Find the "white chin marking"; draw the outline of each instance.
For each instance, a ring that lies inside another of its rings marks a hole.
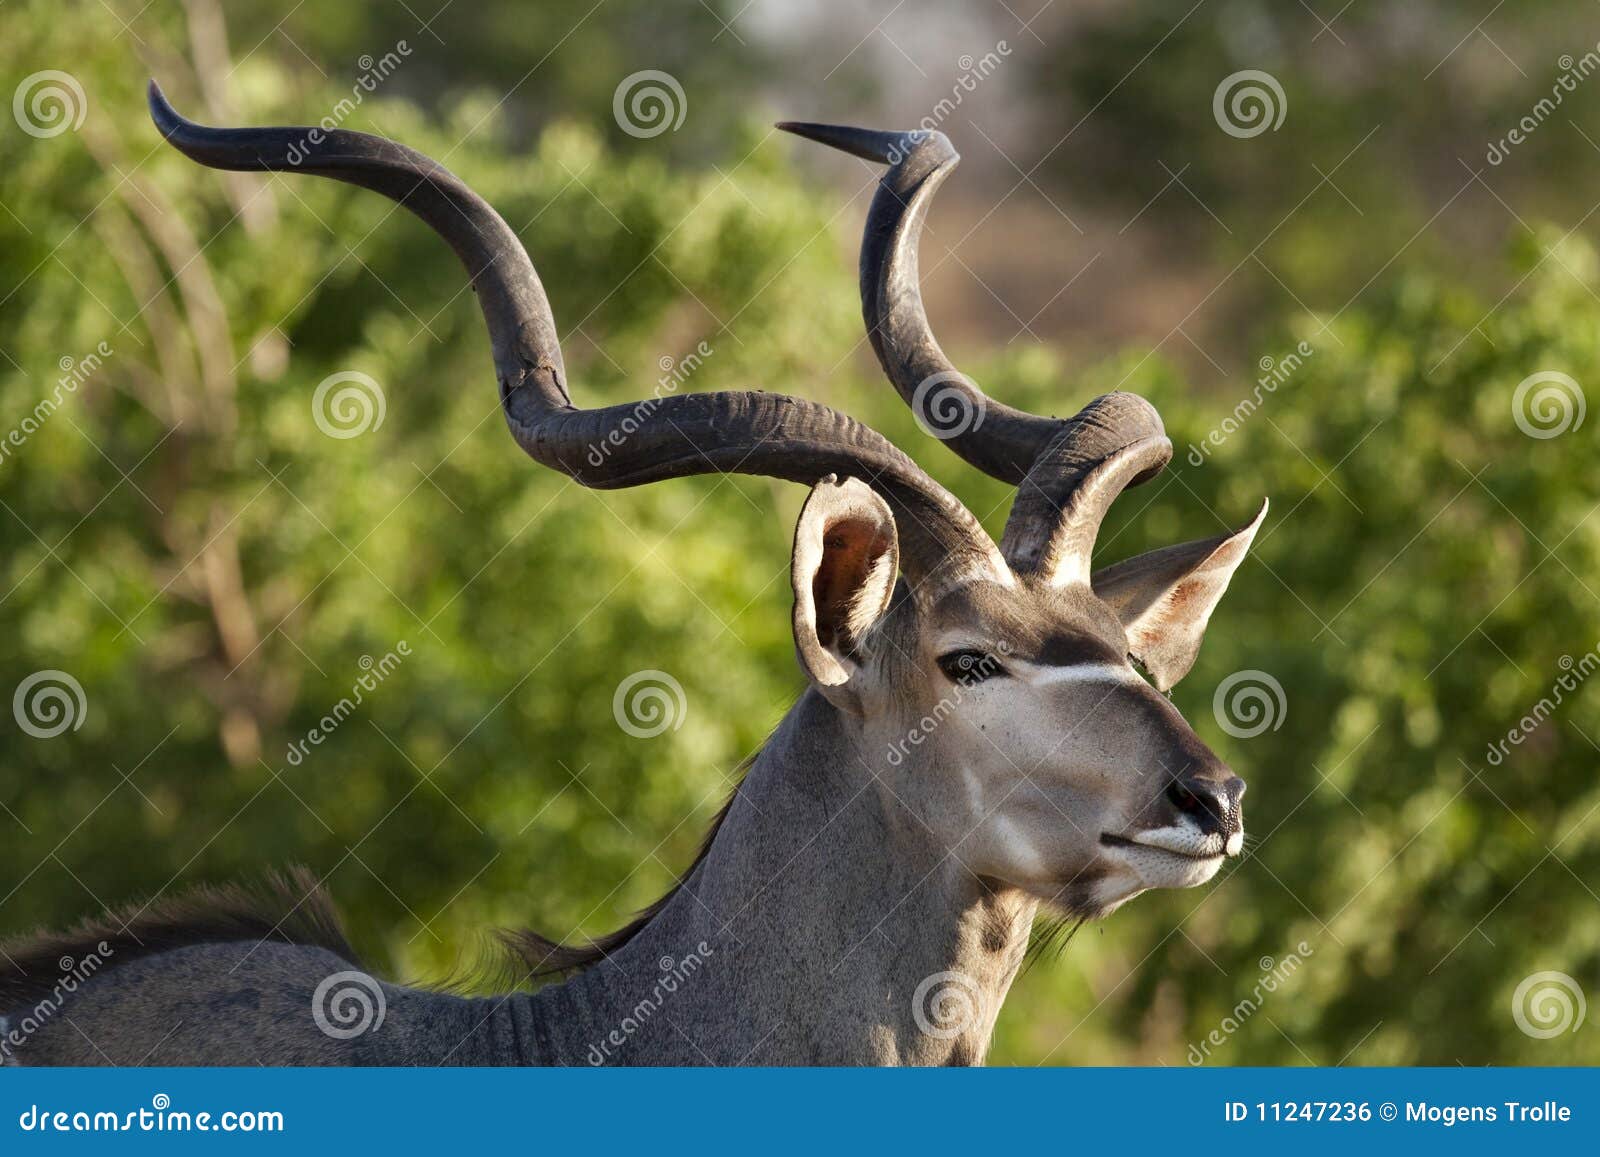
[[[1194,887],[1207,882],[1216,875],[1223,862],[1223,857],[1219,854],[1203,859],[1197,859],[1151,847],[1119,846],[1111,850],[1137,879],[1143,889],[1163,888],[1170,889]]]
[[[1225,849],[1227,855],[1232,856],[1237,856],[1242,851],[1243,843],[1243,833],[1240,831],[1230,835],[1227,841]]]
[[[1141,831],[1132,837],[1140,845],[1174,853],[1183,856],[1221,856],[1225,849],[1221,835],[1205,833],[1194,827],[1183,824]]]
[[[1104,917],[1146,890],[1146,886],[1141,883],[1136,876],[1129,874],[1120,874],[1101,881],[1096,885],[1092,895],[1092,901],[1098,908],[1098,915]]]

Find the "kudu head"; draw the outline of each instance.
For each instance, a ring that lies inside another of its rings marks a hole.
[[[890,166],[870,209],[860,268],[869,337],[890,380],[928,427],[955,412],[958,426],[940,435],[962,459],[1020,488],[998,548],[970,511],[879,433],[822,404],[758,391],[674,395],[587,411],[570,399],[555,325],[540,279],[516,236],[491,207],[435,161],[392,141],[346,130],[205,128],[179,117],[152,83],[151,113],[167,140],[196,161],[225,170],[296,170],[362,185],[402,203],[441,233],[468,268],[488,324],[504,412],[514,438],[532,458],[592,488],[622,488],[690,474],[738,472],[812,485],[797,526],[792,561],[795,648],[815,691],[833,706],[866,776],[909,811],[919,829],[981,878],[1021,889],[1078,915],[1102,914],[1145,888],[1199,885],[1242,848],[1241,783],[1197,737],[1164,694],[1191,666],[1208,619],[1263,517],[1234,533],[1156,551],[1092,573],[1089,562],[1101,520],[1118,493],[1157,474],[1172,455],[1158,415],[1144,400],[1121,392],[1099,397],[1068,421],[1032,415],[992,401],[953,367],[932,337],[918,291],[917,244],[931,196],[959,159],[944,136],[791,124],[786,129]]]
[[[802,664],[820,692],[859,721],[861,757],[882,783],[970,870],[1085,915],[1101,914],[1146,888],[1199,885],[1242,848],[1241,781],[1201,742],[1164,693],[1191,668],[1208,620],[1266,511],[1236,532],[1156,551],[1093,573],[1090,562],[1101,520],[1121,490],[1154,477],[1172,456],[1156,410],[1130,393],[1103,395],[1066,422],[1023,413],[989,399],[949,361],[933,338],[919,294],[918,243],[929,202],[959,158],[942,133],[891,134],[823,125],[783,124],[790,131],[890,166],[870,207],[861,256],[861,294],[868,333],[884,371],[923,425],[974,467],[1019,487],[998,551],[985,536],[958,558],[900,561],[906,581],[895,586],[897,518],[881,497],[857,479],[816,487],[801,514],[794,553],[795,635]]]

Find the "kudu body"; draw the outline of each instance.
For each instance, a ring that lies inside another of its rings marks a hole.
[[[1026,414],[990,400],[954,369],[929,332],[918,289],[917,242],[931,197],[957,160],[945,137],[790,124],[783,127],[890,166],[869,212],[861,269],[865,322],[885,373],[913,407],[954,406],[969,419],[945,441],[971,464],[1020,488],[999,548],[964,507],[879,434],[824,406],[769,393],[692,394],[593,411],[572,404],[545,292],[517,238],[487,204],[434,162],[393,142],[343,130],[327,132],[297,166],[287,156],[308,129],[217,130],[183,121],[152,85],[152,114],[167,140],[194,159],[220,169],[297,169],[362,185],[397,199],[440,232],[468,266],[487,321],[511,433],[532,457],[592,487],[620,487],[715,470],[774,476],[813,486],[797,525],[792,565],[795,648],[811,685],[753,762],[699,859],[677,888],[633,926],[585,948],[563,948],[527,932],[513,937],[521,978],[567,973],[563,983],[487,999],[381,984],[360,973],[323,896],[306,877],[280,881],[265,896],[219,891],[7,947],[21,976],[0,976],[9,1063],[597,1064],[980,1063],[1041,904],[1074,920],[1102,916],[1146,888],[1200,885],[1242,848],[1241,783],[1197,738],[1162,693],[1190,668],[1207,621],[1258,526],[1140,556],[1091,574],[1094,535],[1113,498],[1162,469],[1172,453],[1153,408],[1127,393],[1102,396],[1069,421]],[[61,997],[57,958],[106,955],[104,970]]]

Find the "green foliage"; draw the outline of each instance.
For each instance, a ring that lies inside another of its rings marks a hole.
[[[88,698],[80,730],[37,740],[0,716],[0,925],[9,933],[185,885],[299,860],[326,877],[365,948],[400,974],[435,979],[473,955],[475,933],[509,923],[567,936],[605,932],[668,886],[752,752],[801,688],[787,628],[787,561],[797,490],[750,479],[696,479],[612,495],[588,492],[528,463],[503,433],[481,321],[453,258],[426,229],[376,196],[310,179],[220,178],[162,149],[144,117],[133,45],[87,32],[89,16],[37,3],[7,17],[6,76],[65,60],[90,97],[83,129],[46,140],[1,133],[0,426],[12,430],[104,341],[104,363],[0,463],[0,690],[46,668],[69,671]],[[1593,425],[1534,440],[1512,420],[1516,385],[1537,370],[1584,374],[1597,360],[1595,254],[1555,235],[1526,237],[1499,277],[1518,292],[1481,299],[1404,261],[1338,316],[1284,318],[1259,347],[1280,362],[1302,340],[1314,351],[1209,453],[1188,459],[1246,395],[1194,397],[1174,367],[1139,350],[1084,370],[1036,348],[974,368],[997,397],[1056,413],[1114,386],[1147,394],[1164,412],[1179,455],[1169,473],[1121,503],[1101,542],[1107,559],[1243,523],[1266,493],[1274,508],[1175,701],[1248,782],[1253,854],[1209,889],[1146,896],[1024,975],[1003,1014],[995,1061],[1183,1063],[1275,964],[1307,945],[1305,965],[1209,1054],[1221,1063],[1596,1062],[1595,1032],[1537,1041],[1515,1028],[1511,993],[1530,972],[1558,968],[1600,993],[1600,788],[1593,773],[1600,707],[1585,686],[1497,763],[1486,755],[1600,639]],[[860,339],[853,281],[832,208],[747,134],[718,166],[664,167],[651,151],[558,121],[522,150],[491,99],[461,96],[437,119],[384,92],[356,120],[440,156],[499,207],[533,250],[563,326],[575,390],[586,404],[634,398],[703,340],[711,349],[684,389],[758,386],[831,401],[908,446],[998,532],[1009,494],[922,437],[898,400],[849,355]],[[333,81],[304,88],[256,53],[230,82],[238,121],[294,122],[338,99]],[[671,672],[688,699],[683,726],[647,743],[625,736],[611,716],[617,682],[643,668]],[[1247,739],[1222,730],[1211,697],[1226,677],[1247,668],[1268,672],[1286,691],[1282,726]],[[382,425],[354,439],[327,437],[312,416],[318,383],[351,370],[376,380],[387,404]],[[382,657],[410,650],[319,745],[289,756]],[[180,108],[203,107],[196,82],[176,66],[162,75]],[[178,60],[182,28],[145,52]],[[341,46],[360,37],[339,19],[326,32]]]

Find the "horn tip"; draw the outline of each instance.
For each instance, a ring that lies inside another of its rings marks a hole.
[[[177,112],[165,95],[158,81],[152,77],[147,83],[147,101],[152,120],[164,137],[172,137],[185,123],[184,118]]]
[[[882,131],[849,126],[796,121],[779,121],[774,127],[868,160],[890,165],[898,165],[913,154],[932,149],[955,158],[955,150],[946,136],[935,130],[913,130],[901,132]]]

